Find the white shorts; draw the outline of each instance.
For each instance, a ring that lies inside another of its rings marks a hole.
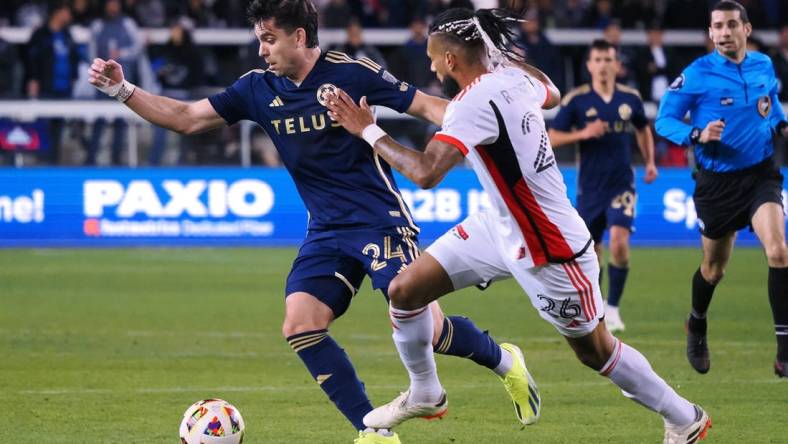
[[[437,260],[449,275],[455,290],[502,279],[514,277],[529,297],[532,304],[539,312],[540,316],[549,322],[563,335],[569,337],[582,337],[592,332],[604,315],[604,307],[599,286],[599,264],[592,245],[576,260],[563,264],[550,264],[534,267],[510,257],[511,248],[505,248],[496,234],[493,222],[488,220],[489,215],[483,211],[470,216],[430,245],[426,251]]]

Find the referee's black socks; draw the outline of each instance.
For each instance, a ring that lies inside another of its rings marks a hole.
[[[706,313],[710,304],[716,285],[708,282],[704,279],[699,267],[693,276],[692,283],[692,312],[688,322],[688,328],[695,333],[702,334],[706,334],[707,323],[706,322]]]
[[[776,337],[778,346],[777,353],[777,359],[782,362],[788,362],[788,268],[775,268],[769,267],[768,288],[769,299],[773,315]]]

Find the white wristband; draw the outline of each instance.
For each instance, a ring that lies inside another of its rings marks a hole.
[[[384,130],[377,125],[373,123],[364,128],[362,132],[362,137],[370,146],[374,147],[375,143],[381,138],[388,135]]]
[[[119,102],[123,103],[129,99],[133,93],[137,86],[125,80],[119,84],[121,88],[118,88],[114,95],[109,96],[116,98]]]
[[[97,89],[122,103],[126,101],[133,93],[136,87],[135,85],[131,83],[124,79],[123,81],[114,85],[108,86],[96,86]]]

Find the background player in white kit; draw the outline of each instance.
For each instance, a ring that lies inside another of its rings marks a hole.
[[[391,283],[389,290],[393,338],[411,379],[410,389],[394,400],[366,415],[365,426],[388,429],[410,418],[443,415],[447,407],[446,396],[437,376],[432,347],[432,315],[427,305],[450,291],[493,280],[514,277],[529,296],[533,306],[564,335],[580,360],[620,387],[626,396],[662,415],[665,422],[665,443],[692,443],[704,438],[711,423],[707,413],[678,395],[652,368],[644,356],[611,335],[601,320],[604,316],[598,280],[599,266],[587,228],[567,198],[565,184],[556,165],[540,109],[554,107],[560,99],[557,89],[543,73],[529,66],[507,48],[512,35],[506,23],[515,20],[504,10],[472,10],[456,8],[439,15],[431,26],[427,53],[447,95],[454,98],[446,112],[442,129],[421,153],[399,145],[374,123],[372,114],[363,97],[358,107],[343,91],[329,99],[330,115],[352,133],[363,137],[379,155],[421,187],[434,187],[453,166],[468,158],[494,205],[491,210],[470,216],[437,241]],[[519,364],[525,367],[522,355],[518,352]],[[491,72],[490,62],[500,62]]]

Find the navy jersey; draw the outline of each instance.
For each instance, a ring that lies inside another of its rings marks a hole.
[[[602,138],[580,141],[580,162],[578,190],[578,198],[585,192],[591,192],[597,190],[608,190],[615,192],[624,188],[633,186],[634,176],[631,165],[631,156],[634,128],[641,129],[648,124],[642,101],[636,90],[622,85],[616,85],[612,99],[607,103],[596,93],[590,85],[586,84],[572,90],[563,100],[561,108],[550,126],[558,131],[567,132],[583,128],[590,122],[599,119],[608,124],[609,129]]]
[[[340,52],[330,51],[321,55],[313,68],[300,85],[267,71],[256,70],[246,74],[224,91],[208,98],[219,115],[230,125],[244,119],[254,121],[263,127],[272,139],[310,214],[309,230],[369,228],[373,229],[408,226],[417,229],[394,181],[390,166],[372,150],[366,142],[352,135],[328,117],[325,98],[328,93],[340,88],[347,92],[356,102],[365,95],[369,104],[385,106],[404,113],[410,106],[416,93],[415,88],[398,80],[369,59],[355,60]]]

